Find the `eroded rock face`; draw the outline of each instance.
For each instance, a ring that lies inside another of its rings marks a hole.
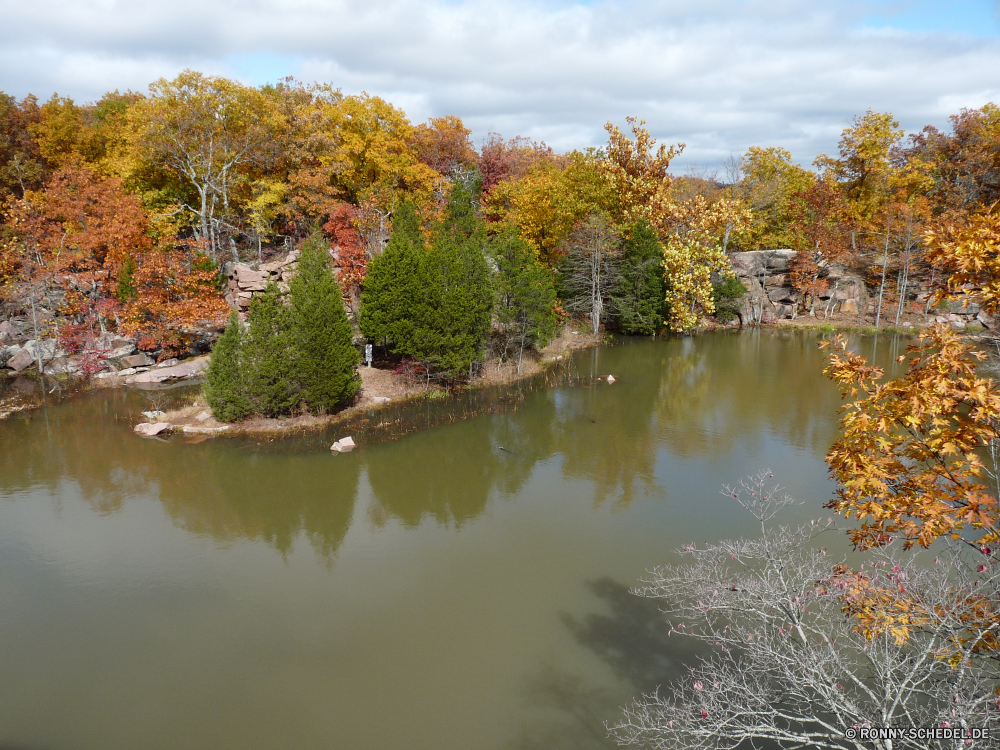
[[[803,295],[792,287],[791,264],[797,253],[789,249],[777,249],[732,253],[729,257],[737,276],[748,290],[742,301],[744,322],[759,319],[765,322],[777,319],[794,318],[803,300]],[[865,297],[863,280],[849,273],[844,267],[837,264],[822,264],[819,277],[827,281],[827,290],[818,294],[817,309],[855,313]]]

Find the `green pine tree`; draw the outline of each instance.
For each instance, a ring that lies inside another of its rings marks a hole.
[[[393,216],[393,233],[385,250],[370,261],[363,287],[358,321],[361,332],[371,342],[389,342],[396,351],[405,353],[410,349],[415,323],[416,309],[423,295],[420,279],[420,261],[425,247],[415,206],[404,201]]]
[[[270,417],[290,414],[296,407],[301,397],[294,378],[295,355],[289,330],[290,311],[276,285],[272,281],[262,293],[255,294],[251,302],[248,318],[248,327],[243,344],[246,388],[254,413]]]
[[[240,322],[234,310],[231,314],[226,329],[213,349],[206,377],[207,381],[203,389],[206,400],[216,419],[225,422],[238,421],[247,417],[251,413],[252,407],[246,391],[246,384],[243,377],[242,360],[243,337]]]
[[[328,252],[321,236],[314,234],[303,244],[298,261],[298,272],[290,283],[291,305],[289,312],[289,333],[294,352],[295,377],[301,398],[311,411],[323,413],[331,412],[352,399],[360,386],[357,368],[360,356],[353,344],[353,332],[344,307],[340,287],[331,269]]]
[[[663,326],[665,290],[662,263],[662,245],[654,228],[644,220],[640,220],[633,228],[631,235],[625,242],[616,280],[609,302],[619,330],[627,335],[653,335]]]
[[[493,298],[489,267],[484,252],[487,240],[484,222],[475,214],[474,195],[471,190],[456,185],[449,199],[444,220],[435,233],[431,246],[424,255],[420,271],[423,294],[417,309],[416,324],[411,345],[403,352],[423,363],[429,371],[454,377],[471,374],[474,361],[481,360],[490,332]]]
[[[552,274],[538,262],[534,248],[515,230],[509,230],[495,237],[490,247],[494,266],[495,314],[497,328],[496,345],[499,363],[516,354],[519,372],[524,349],[544,347],[555,334],[558,320],[554,310],[556,296]]]

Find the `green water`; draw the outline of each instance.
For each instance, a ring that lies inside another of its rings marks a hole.
[[[753,532],[750,523],[720,493],[721,486],[765,467],[806,504],[788,513],[787,521],[828,515],[820,506],[832,494],[822,457],[835,437],[839,394],[824,378],[816,334],[752,332],[660,341],[634,340],[578,354],[565,370],[514,388],[410,405],[364,418],[349,429],[361,446],[350,454],[332,455],[327,447],[346,430],[276,442],[138,438],[130,430],[154,397],[138,392],[109,392],[71,399],[0,423],[0,748],[425,748],[429,750],[607,747],[603,724],[632,696],[669,680],[690,656],[682,639],[668,639],[655,607],[627,592],[648,567],[673,560],[672,550],[685,543]],[[888,368],[906,342],[880,339],[875,359]],[[856,342],[869,355],[875,339]]]

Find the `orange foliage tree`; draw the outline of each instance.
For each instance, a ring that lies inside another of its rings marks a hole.
[[[908,374],[882,383],[883,371],[848,349],[842,336],[836,340],[825,371],[849,399],[841,423],[844,435],[833,445],[826,459],[838,484],[837,497],[827,506],[863,522],[852,534],[852,539],[859,548],[880,546],[901,535],[906,549],[916,544],[926,547],[942,535],[984,549],[997,542],[996,462],[987,467],[982,455],[993,455],[1000,435],[1000,393],[992,380],[978,376],[975,363],[986,357],[943,325],[922,334],[920,345],[911,346]]]
[[[995,313],[1000,302],[1000,204],[995,204],[989,208],[979,211],[964,221],[926,232],[923,237],[926,245],[925,257],[945,274],[945,288],[939,293],[939,297],[971,290],[989,313]]]
[[[426,124],[417,125],[414,129],[412,145],[418,159],[423,163],[443,175],[448,175],[457,167],[470,167],[476,164],[477,157],[471,142],[471,131],[465,127],[460,118],[451,115],[443,117],[430,119]]]
[[[33,280],[32,291],[40,296],[53,293],[71,324],[96,326],[117,325],[122,333],[146,336],[148,348],[179,346],[177,328],[204,319],[217,319],[226,309],[215,285],[215,269],[204,257],[177,244],[172,237],[154,239],[139,197],[124,192],[118,179],[101,177],[75,161],[54,172],[40,191],[28,191],[25,201],[10,208],[5,225],[12,249],[22,266],[22,277]]]

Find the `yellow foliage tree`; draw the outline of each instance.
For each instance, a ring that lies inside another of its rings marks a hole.
[[[664,221],[669,227],[664,243],[663,261],[668,311],[667,325],[674,331],[688,330],[698,324],[699,312],[710,314],[715,311],[711,278],[713,272],[726,276],[732,275],[732,267],[726,255],[728,244],[733,237],[747,231],[752,213],[741,201],[723,197],[710,204],[704,196],[696,195],[693,199],[667,206]]]
[[[605,207],[612,196],[603,180],[595,154],[575,151],[563,158],[560,163],[554,160],[542,160],[529,169],[523,178],[498,182],[485,202],[484,209],[489,218],[518,228],[521,234],[535,249],[541,259],[550,263],[557,259],[575,226],[591,213]]]
[[[656,145],[656,140],[645,127],[645,121],[632,117],[627,118],[634,140],[610,122],[604,127],[609,136],[603,159],[600,163],[600,171],[610,192],[614,195],[617,209],[615,218],[620,226],[633,225],[642,218],[662,232],[672,202],[670,192],[671,178],[668,172],[671,160],[683,151],[685,144],[681,143],[668,147],[664,144]]]
[[[791,153],[782,148],[772,147],[767,148],[751,147],[739,162],[740,179],[729,190],[731,196],[740,200],[751,209],[753,218],[740,246],[748,250],[760,249],[797,248],[803,244],[795,228],[793,218],[793,202],[796,196],[802,194],[816,182],[815,174],[791,162]]]
[[[848,349],[844,338],[838,337],[829,356],[825,373],[837,383],[848,402],[841,423],[843,435],[828,452],[827,461],[839,485],[836,498],[827,506],[862,521],[862,527],[852,532],[852,540],[861,548],[880,546],[901,535],[907,548],[915,544],[926,547],[941,535],[982,547],[997,542],[997,493],[984,482],[996,476],[996,466],[988,469],[980,456],[1000,439],[1000,393],[992,380],[978,376],[975,363],[986,357],[945,326],[937,326],[922,335],[920,344],[908,348],[911,359],[906,376],[882,383],[883,371]],[[975,536],[962,536],[965,529],[973,530]]]

